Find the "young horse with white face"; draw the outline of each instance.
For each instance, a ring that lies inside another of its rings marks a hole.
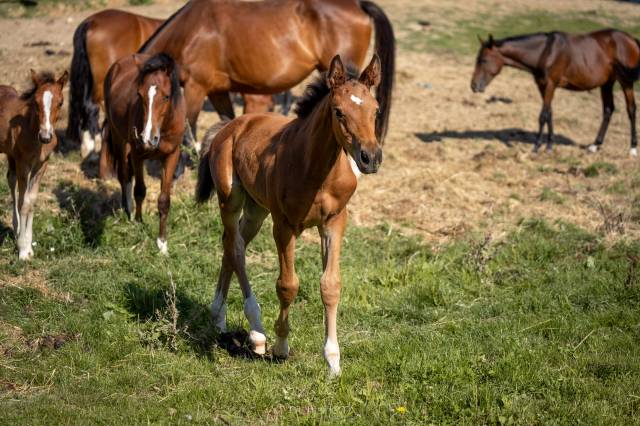
[[[382,150],[376,135],[376,121],[379,109],[371,90],[379,85],[381,77],[379,57],[375,55],[358,80],[349,78],[339,56],[333,57],[328,74],[310,87],[297,108],[298,118],[294,120],[275,114],[248,114],[234,120],[204,142],[206,147],[200,165],[196,198],[201,202],[208,200],[215,186],[224,228],[223,241],[224,253],[212,310],[213,322],[220,331],[225,331],[226,298],[232,273],[237,275],[245,301],[244,311],[250,325],[250,340],[254,351],[260,355],[266,352],[266,339],[260,316],[260,309],[251,290],[245,267],[245,249],[258,232],[265,218],[271,213],[273,221],[273,234],[277,247],[280,269],[276,287],[280,303],[280,313],[275,325],[276,341],[272,351],[276,357],[288,357],[289,308],[298,293],[298,280],[294,265],[296,239],[305,228],[317,227],[321,237],[323,272],[320,282],[321,297],[325,308],[325,334],[324,355],[332,375],[340,374],[340,354],[337,337],[337,310],[341,287],[339,267],[340,248],[347,219],[347,204],[357,186],[357,173],[376,173],[382,160]]]
[[[178,80],[178,72],[175,62],[168,56],[162,53],[154,56],[137,54],[122,58],[113,65],[107,75],[104,88],[107,120],[105,139],[101,149],[100,174],[106,176],[111,163],[114,163],[121,187],[123,207],[129,219],[133,207],[132,198],[135,197],[136,205],[135,220],[142,221],[142,205],[147,192],[144,180],[144,160],[157,158],[163,161],[163,170],[161,178],[161,193],[158,199],[158,208],[160,217],[159,234],[157,245],[162,254],[168,255],[168,245],[166,237],[166,226],[170,205],[170,195],[174,173],[180,157],[180,147],[185,126],[185,107]],[[135,188],[132,182],[135,176]]]
[[[68,77],[66,70],[57,81],[51,73],[38,74],[31,69],[32,88],[19,96],[13,87],[0,85],[0,152],[7,155],[9,166],[7,177],[13,200],[13,227],[21,260],[28,260],[33,256],[32,239],[33,210],[37,198],[40,181],[46,169],[49,157],[58,143],[54,127],[58,119],[63,102],[63,89]]]

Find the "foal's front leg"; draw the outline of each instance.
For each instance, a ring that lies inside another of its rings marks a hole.
[[[337,336],[337,310],[340,297],[341,283],[339,262],[341,245],[347,218],[347,211],[345,207],[342,212],[332,218],[319,229],[321,238],[322,256],[324,270],[320,285],[322,299],[325,309],[325,333],[324,356],[329,368],[330,377],[340,375],[340,353]]]
[[[17,192],[17,181],[16,168],[15,161],[10,157],[8,157],[9,163],[7,174],[7,179],[11,193],[13,204],[12,202],[13,210],[13,218],[12,222],[15,238],[18,236],[20,229],[19,205],[18,200],[19,198]]]
[[[296,298],[299,287],[299,281],[296,273],[294,264],[296,236],[292,229],[282,220],[277,220],[274,218],[273,234],[277,247],[280,269],[280,274],[277,281],[276,286],[277,295],[280,302],[280,312],[275,324],[276,341],[272,351],[274,356],[281,358],[287,358],[289,354],[288,335],[290,330],[288,317],[290,306]]]
[[[146,194],[146,186],[144,180],[144,162],[141,158],[137,158],[132,155],[131,159],[135,177],[134,182],[134,186],[133,190],[135,201],[135,220],[142,223],[142,208]]]
[[[46,168],[46,162],[34,171],[28,170],[18,170],[17,176],[19,219],[19,230],[17,236],[17,244],[19,252],[19,260],[28,260],[33,256],[32,239],[33,210],[37,198],[40,181]]]
[[[180,156],[180,149],[178,148],[167,157],[166,157],[162,176],[161,187],[161,192],[158,198],[159,222],[159,235],[157,241],[157,245],[160,251],[164,255],[168,255],[168,244],[166,236],[166,227],[170,206],[170,196],[174,173]]]

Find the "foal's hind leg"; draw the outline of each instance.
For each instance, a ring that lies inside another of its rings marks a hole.
[[[224,252],[222,269],[230,267],[236,272],[244,298],[244,312],[250,324],[250,331],[249,338],[254,352],[261,355],[266,352],[266,338],[261,321],[260,308],[251,290],[245,267],[245,242],[239,230],[239,218],[244,205],[246,194],[243,188],[237,183],[233,183],[228,194],[218,191],[218,197],[222,221],[224,226],[223,241]]]
[[[118,162],[117,169],[118,178],[121,188],[121,200],[122,206],[129,220],[131,219],[131,213],[133,205],[132,199],[133,191],[131,167],[129,163],[129,156],[125,153]]]
[[[134,173],[135,179],[134,186],[135,210],[135,220],[142,223],[142,208],[146,194],[146,186],[144,180],[144,163],[142,159],[132,159],[132,165]]]
[[[629,84],[624,84],[623,89],[625,97],[628,115],[630,123],[631,145],[630,151],[630,155],[634,157],[638,157],[637,146],[636,116],[636,106],[635,102],[634,93],[633,83]]]
[[[603,111],[602,123],[594,143],[587,148],[591,152],[597,152],[603,143],[611,117],[615,109],[613,93],[613,81],[612,83],[608,83],[601,87],[601,95]]]
[[[226,300],[232,273],[229,260],[223,260],[219,276],[214,299],[211,306],[211,314],[212,322],[217,331],[222,332],[226,332]],[[265,218],[268,214],[268,211],[264,209],[253,201],[250,197],[247,197],[243,210],[242,218],[240,220],[240,234],[246,248],[259,231]]]

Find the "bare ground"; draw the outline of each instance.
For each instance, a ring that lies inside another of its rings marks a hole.
[[[494,81],[485,94],[473,94],[468,88],[475,58],[408,50],[399,44],[394,105],[383,165],[378,175],[362,177],[350,208],[353,223],[370,226],[385,222],[435,242],[442,242],[471,231],[499,234],[514,229],[522,218],[537,217],[568,222],[605,235],[612,241],[622,238],[637,238],[640,234],[640,176],[637,171],[639,161],[628,158],[629,128],[621,92],[616,92],[617,112],[613,115],[603,152],[588,154],[583,148],[593,142],[601,121],[600,92],[583,93],[557,92],[554,104],[554,120],[557,142],[551,154],[532,155],[531,149],[541,102],[531,77],[521,72],[506,70]],[[0,20],[0,82],[24,89],[29,68],[62,70],[70,63],[72,32],[83,18],[94,11],[70,12],[62,9],[45,18]],[[537,9],[561,13],[578,10],[594,11],[595,16],[603,9],[625,21],[640,18],[640,7],[621,2],[585,0],[578,2],[566,0],[529,2],[524,0],[453,2],[380,1],[396,23],[396,31],[400,42],[413,29],[415,17],[428,16],[432,26],[452,27],[457,19],[468,19],[491,10],[500,15]],[[56,198],[49,192],[60,180],[69,180],[94,191],[102,190],[98,181],[86,177],[76,161],[57,155],[45,177],[45,186],[39,207],[58,208]],[[180,5],[178,1],[161,1],[153,5],[128,9],[151,16],[166,17]],[[179,181],[175,191],[185,199],[193,193],[194,180],[188,177]],[[154,212],[159,182],[152,180],[146,210]],[[201,131],[218,120],[214,113],[202,112],[200,123]],[[118,191],[116,181],[107,185],[110,191]],[[59,127],[64,128],[66,120],[60,120]],[[51,43],[43,47],[39,42]]]

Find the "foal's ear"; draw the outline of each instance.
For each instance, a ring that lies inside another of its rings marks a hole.
[[[495,45],[495,43],[494,38],[492,34],[489,34],[489,36],[488,43],[489,47],[494,47]]]
[[[57,81],[57,85],[58,83],[62,89],[68,80],[69,73],[66,69]]]
[[[377,87],[380,83],[381,79],[381,63],[378,55],[374,54],[373,58],[365,70],[364,70],[359,79],[360,83],[364,84],[369,88],[373,87]]]
[[[477,38],[481,45],[482,46],[486,45],[485,44],[485,42],[479,34],[477,34]]]
[[[341,60],[340,55],[337,55],[332,59],[327,76],[327,84],[329,88],[334,89],[340,86],[346,82],[346,75],[344,66]]]
[[[32,69],[30,69],[30,76],[32,81],[35,86],[39,86],[40,84],[40,80],[38,75],[37,72]]]
[[[134,54],[133,57],[134,64],[135,64],[139,71],[142,71],[145,61],[144,61],[140,58],[138,54]]]

